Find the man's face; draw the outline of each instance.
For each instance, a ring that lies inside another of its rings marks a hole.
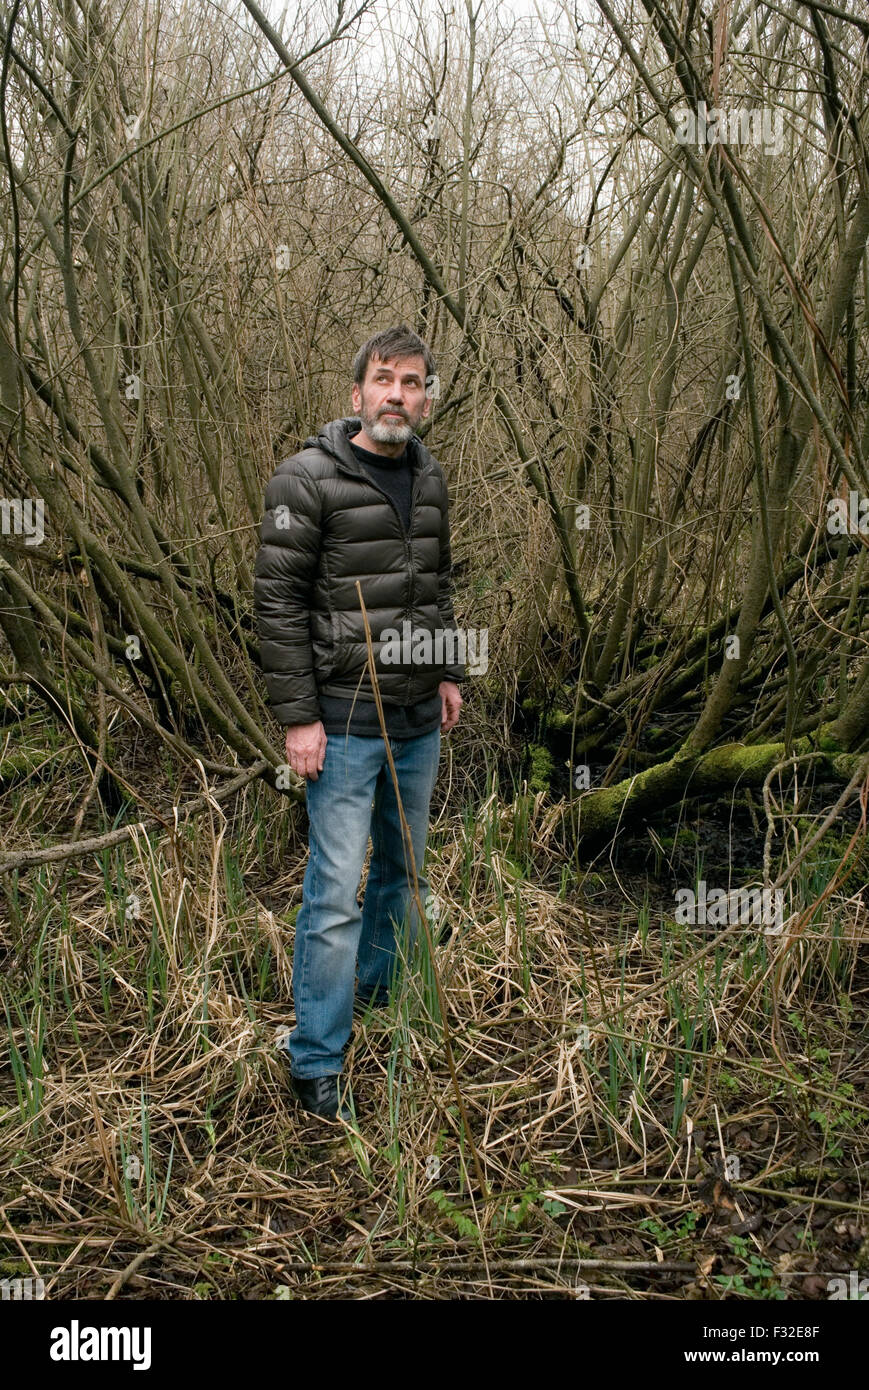
[[[376,442],[391,444],[406,443],[421,421],[431,412],[431,397],[426,395],[425,361],[422,355],[383,362],[376,358],[370,358],[362,388],[354,383],[352,394],[353,407],[361,420],[363,428],[370,438]]]

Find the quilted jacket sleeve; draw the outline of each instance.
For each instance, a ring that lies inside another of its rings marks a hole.
[[[451,553],[447,489],[443,482],[442,508],[438,576],[438,605],[443,626],[451,629],[456,627],[452,598],[451,567]],[[443,678],[458,683],[466,678],[465,664],[459,659],[460,646],[457,640],[455,647],[456,663],[447,665]]]
[[[317,572],[321,540],[321,498],[315,482],[307,473],[302,463],[292,460],[289,467],[283,463],[267,485],[264,513],[254,571],[254,608],[260,644],[261,664],[270,704],[276,719],[285,726],[314,723],[321,718],[316,686],[310,627],[311,591]]]

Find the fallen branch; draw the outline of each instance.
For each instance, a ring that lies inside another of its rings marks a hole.
[[[439,1274],[464,1273],[480,1270],[503,1271],[532,1271],[539,1268],[554,1269],[567,1266],[572,1270],[595,1269],[635,1272],[648,1272],[695,1273],[696,1265],[689,1262],[632,1261],[612,1259],[590,1259],[566,1256],[562,1257],[519,1258],[496,1261],[471,1260],[451,1262],[440,1259],[360,1261],[296,1261],[281,1266],[282,1273],[353,1272],[364,1274],[371,1272],[435,1273]]]
[[[717,794],[747,787],[761,787],[770,771],[788,757],[784,743],[746,745],[733,743],[717,747],[698,755],[681,754],[623,780],[613,786],[588,791],[568,804],[561,821],[574,822],[573,843],[615,833],[624,824],[692,797]],[[819,750],[812,740],[803,737],[794,744],[796,756],[812,756],[819,772],[833,780],[847,782],[869,770],[866,754]]]
[[[98,851],[123,841],[137,831],[148,831],[159,826],[173,834],[182,819],[190,815],[196,815],[231,796],[262,773],[269,764],[266,759],[262,759],[216,792],[209,791],[192,799],[182,807],[173,807],[167,818],[157,817],[132,823],[97,837],[37,850],[21,851],[0,857],[0,873],[47,863],[59,862],[74,857]]]

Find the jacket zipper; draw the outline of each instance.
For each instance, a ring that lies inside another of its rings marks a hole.
[[[422,465],[416,473],[412,486],[409,516],[409,529],[405,538],[410,571],[411,600],[415,595],[415,568],[413,564],[412,553],[411,536],[414,520],[414,511],[417,489],[422,470]],[[407,677],[407,698],[410,699],[412,674]],[[411,623],[411,645],[412,643],[412,619],[408,618]]]
[[[395,503],[389,495],[366,471],[354,471],[350,474],[372,485],[390,503],[398,520],[400,531],[404,539],[407,559],[409,563],[409,598],[415,593],[415,569],[413,562],[410,536],[413,526],[416,495],[423,470],[422,462],[418,470],[414,470],[415,475],[412,487],[409,521],[410,530],[406,531],[401,516]],[[412,676],[408,676],[406,695],[409,700]],[[406,619],[410,621],[410,608],[406,606]]]

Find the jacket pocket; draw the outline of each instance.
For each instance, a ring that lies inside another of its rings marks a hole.
[[[334,613],[318,615],[312,625],[311,647],[315,678],[320,682],[328,679],[335,667],[337,659],[336,626]]]
[[[327,669],[326,676],[331,677],[342,671],[347,664],[348,656],[347,640],[341,630],[339,614],[334,608],[330,613],[331,653]]]

